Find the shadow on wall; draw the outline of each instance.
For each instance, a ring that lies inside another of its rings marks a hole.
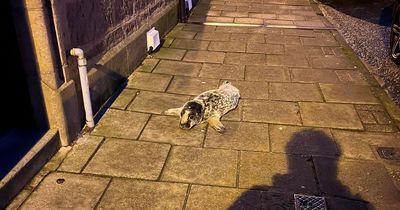
[[[89,82],[91,86],[90,91],[93,109],[96,111],[96,119],[98,119],[102,116],[101,112],[101,106],[105,107],[109,107],[116,97],[126,85],[127,83],[127,79],[116,71],[108,68],[103,65],[95,64],[93,69],[88,73],[94,76],[89,77]]]
[[[297,154],[295,155],[286,155],[287,163],[287,174],[277,174],[272,177],[272,185],[258,185],[243,193],[229,208],[230,210],[247,209],[295,209],[293,195],[294,193],[310,195],[325,196],[328,208],[331,210],[341,209],[362,210],[373,209],[370,204],[362,200],[361,196],[351,194],[350,190],[337,179],[337,163],[338,159],[334,156],[340,156],[340,149],[330,137],[321,131],[311,129],[294,133],[285,148],[286,154]],[[264,175],[255,175],[259,177]]]

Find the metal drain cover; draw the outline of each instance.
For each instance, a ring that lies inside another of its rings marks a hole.
[[[391,160],[400,160],[400,150],[399,148],[389,147],[378,147],[377,150],[378,153],[381,158]]]
[[[295,208],[297,210],[327,210],[325,199],[324,197],[314,196],[298,194],[294,194]]]

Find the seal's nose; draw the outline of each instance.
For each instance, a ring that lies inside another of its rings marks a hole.
[[[180,124],[180,128],[183,129],[189,129],[190,127],[191,126],[187,123],[185,124]]]

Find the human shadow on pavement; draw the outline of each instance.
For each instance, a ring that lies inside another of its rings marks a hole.
[[[320,196],[324,196],[329,210],[359,210],[374,209],[371,205],[362,199],[361,196],[352,194],[347,186],[343,185],[337,178],[337,162],[341,152],[340,148],[335,144],[334,140],[322,131],[313,129],[307,129],[293,134],[285,147],[286,157],[286,162],[276,162],[272,164],[281,164],[287,166],[287,174],[276,174],[271,177],[272,185],[253,185],[250,190],[245,191],[229,208],[230,210],[247,209],[245,210],[256,209],[295,209],[293,194],[300,194]],[[272,173],[267,170],[262,180],[268,180],[267,176]],[[264,175],[254,174],[258,179]],[[270,157],[267,154],[266,158]]]

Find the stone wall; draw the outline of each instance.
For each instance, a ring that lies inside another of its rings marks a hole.
[[[84,120],[84,113],[76,57],[70,56],[69,53],[70,49],[77,47],[83,49],[88,62],[90,90],[92,101],[92,105],[94,113],[98,112],[111,96],[124,81],[142,61],[147,56],[146,41],[145,33],[152,27],[156,27],[159,30],[161,38],[176,25],[177,21],[178,0],[69,0],[61,1],[51,0],[52,17],[57,38],[62,71],[66,82],[73,80],[74,87],[68,87],[68,89],[75,89],[78,100],[75,113],[79,116],[83,126]]]
[[[96,114],[147,55],[146,42],[146,32],[152,27],[159,29],[161,38],[177,24],[177,16],[178,0],[65,0],[61,1],[53,0],[18,0],[17,8],[23,8],[20,10],[32,10],[32,18],[28,18],[28,24],[36,34],[31,34],[35,46],[41,46],[36,49],[36,59],[41,64],[47,64],[46,68],[39,66],[40,76],[42,84],[47,77],[58,79],[56,84],[51,86],[47,85],[42,90],[49,120],[50,128],[58,129],[64,146],[74,140],[85,124],[85,118],[77,62],[77,58],[70,55],[70,49],[77,47],[83,49],[88,62],[88,73],[93,112]],[[51,47],[45,53],[37,53],[42,50],[44,40]],[[45,25],[48,33],[42,33]],[[45,21],[38,21],[37,16]],[[56,40],[51,43],[47,40]],[[54,106],[57,102],[59,106]],[[60,107],[56,111],[55,107]]]
[[[85,50],[88,58],[93,57],[110,49],[137,30],[150,18],[161,11],[167,5],[167,0],[72,0],[65,2],[66,17],[65,21],[68,34],[66,35],[69,42],[65,47],[68,48],[79,46]]]

